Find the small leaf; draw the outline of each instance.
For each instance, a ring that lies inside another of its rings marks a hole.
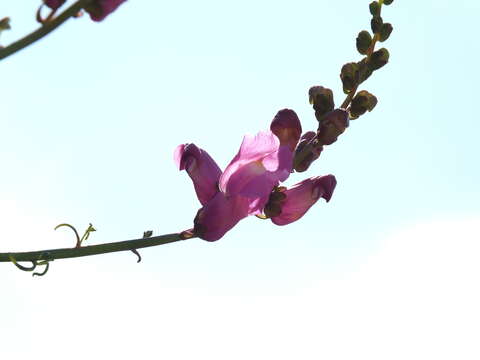
[[[373,1],[369,6],[370,12],[372,16],[379,16],[380,14],[380,10],[381,8],[379,3],[377,2],[379,1]]]
[[[377,33],[380,31],[381,27],[383,24],[383,19],[379,16],[374,16],[371,21],[371,28],[373,33]]]
[[[382,42],[388,39],[393,30],[393,26],[389,23],[384,23],[380,29],[379,34],[379,41]]]
[[[356,47],[360,54],[366,55],[368,50],[371,45],[372,41],[372,38],[369,32],[364,30],[359,33],[356,39]]]

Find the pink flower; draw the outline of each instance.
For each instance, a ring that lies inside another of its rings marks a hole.
[[[288,189],[283,191],[278,191],[282,194],[276,196],[274,191],[270,198],[271,200],[267,207],[278,213],[272,215],[271,221],[277,225],[285,225],[300,219],[320,198],[324,198],[327,202],[330,200],[336,185],[336,179],[332,174],[320,177],[314,177],[304,180]]]
[[[186,169],[193,182],[199,200],[203,206],[198,212],[194,222],[194,234],[205,240],[214,241],[219,239],[242,219],[248,215],[261,213],[270,196],[271,190],[282,181],[287,179],[292,170],[293,153],[290,136],[298,139],[301,129],[298,119],[291,110],[282,110],[276,116],[271,125],[279,121],[291,127],[289,131],[290,135],[283,135],[281,140],[272,132],[259,132],[256,136],[249,135],[245,136],[238,152],[222,174],[212,158],[203,150],[192,144],[180,145],[176,148],[174,158],[180,170]],[[282,131],[282,126],[277,126],[274,131]],[[285,115],[289,115],[292,120],[284,120]]]
[[[89,13],[90,16],[93,21],[101,21],[107,16],[118,8],[122,3],[127,0],[96,0],[91,3],[85,6],[85,11]]]

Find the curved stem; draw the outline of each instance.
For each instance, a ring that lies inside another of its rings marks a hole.
[[[0,50],[0,60],[1,60],[9,56],[26,47],[45,36],[55,29],[67,20],[78,13],[78,12],[93,0],[78,0],[59,15],[50,21],[47,22],[38,29],[28,35],[5,47]]]
[[[24,252],[0,253],[0,262],[11,262],[12,257],[16,261],[28,261],[49,260],[82,257],[122,251],[130,251],[136,249],[166,244],[186,239],[177,233],[153,237],[130,240],[86,246],[82,247],[53,249],[36,251]]]

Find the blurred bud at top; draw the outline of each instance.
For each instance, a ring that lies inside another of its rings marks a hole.
[[[393,0],[384,0],[383,3],[383,4],[388,5],[392,4],[393,2]]]
[[[327,113],[333,110],[334,104],[333,93],[331,89],[325,88],[321,86],[314,86],[309,89],[309,100],[310,104],[312,104],[315,111],[315,115],[318,121],[321,121],[322,117]]]
[[[89,13],[90,16],[93,21],[101,21],[111,13],[117,9],[122,3],[127,0],[96,0],[85,6],[85,11]]]
[[[10,18],[8,17],[6,17],[0,20],[0,31],[11,29],[10,22]]]
[[[378,50],[374,52],[373,52],[368,63],[371,70],[376,70],[382,67],[388,62],[389,58],[389,53],[387,49],[383,48],[382,48]]]
[[[317,137],[321,145],[329,145],[336,141],[338,136],[342,134],[349,125],[348,112],[344,109],[335,109],[326,115],[322,123],[318,133]]]
[[[379,1],[372,1],[374,2],[370,3],[369,7],[371,15],[375,17],[380,15],[380,10],[381,8],[379,3],[377,2]]]
[[[300,138],[302,131],[301,123],[297,115],[293,110],[287,109],[283,109],[278,112],[275,116],[270,126],[270,130],[279,138],[281,147],[284,145],[289,147],[292,152],[293,152]]]
[[[388,39],[393,30],[393,26],[389,23],[384,23],[380,29],[379,34],[379,41],[382,42]]]
[[[351,104],[349,108],[350,118],[355,119],[364,114],[367,110],[371,112],[376,105],[378,101],[376,97],[372,94],[364,90],[362,90],[356,94],[356,95],[352,100]]]
[[[43,3],[48,7],[53,10],[56,10],[62,6],[67,1],[65,0],[43,0]]]
[[[366,55],[368,50],[370,47],[372,42],[372,38],[369,32],[365,30],[362,30],[358,35],[356,39],[356,45],[357,49],[360,54]]]
[[[357,85],[359,81],[359,67],[357,63],[348,63],[343,65],[340,76],[343,86],[343,90],[345,94],[347,94],[351,92]]]

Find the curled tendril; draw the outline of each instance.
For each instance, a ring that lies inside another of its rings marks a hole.
[[[141,255],[140,254],[137,249],[132,249],[131,251],[138,257],[137,262],[138,263],[140,263],[142,259]]]
[[[39,265],[45,265],[44,271],[40,272],[35,272],[31,275],[34,276],[43,276],[48,272],[49,268],[50,261],[54,261],[52,260],[46,260],[50,257],[48,253],[44,253],[39,256],[39,260],[33,260],[31,261],[32,265],[31,267],[27,267],[19,264],[16,260],[12,255],[9,255],[9,258],[12,263],[19,269],[23,271],[30,272],[34,271]]]
[[[50,261],[40,261],[40,262],[36,262],[36,265],[45,265],[44,270],[41,272],[36,272],[31,275],[33,276],[43,276],[48,272],[49,268]]]
[[[76,246],[74,247],[81,247],[82,242],[86,240],[87,240],[90,235],[90,233],[96,231],[96,230],[91,223],[89,225],[82,237],[81,239],[75,227],[67,223],[63,223],[58,225],[53,229],[56,230],[61,227],[67,227],[73,230],[75,234],[76,238]]]

